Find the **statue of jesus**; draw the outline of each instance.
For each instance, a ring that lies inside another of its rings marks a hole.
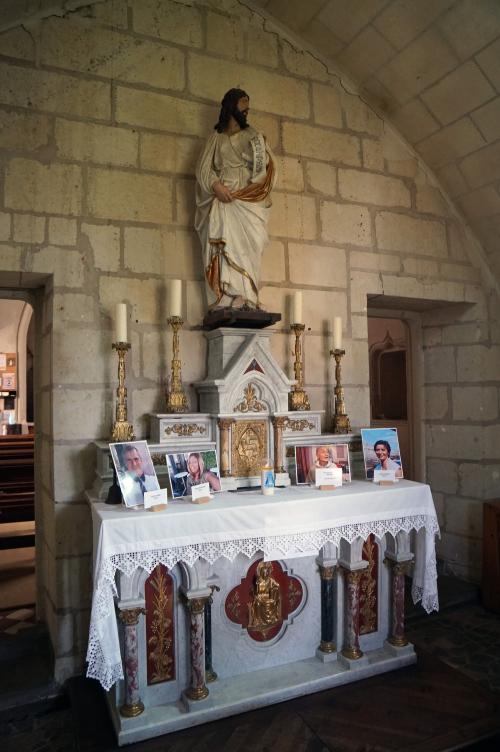
[[[249,97],[242,89],[230,89],[222,98],[220,115],[213,134],[209,137],[196,169],[197,186],[195,226],[201,240],[209,309],[228,307],[254,309],[259,308],[258,290],[262,252],[268,239],[267,224],[271,204],[270,195],[276,180],[275,159],[263,135],[248,125]]]

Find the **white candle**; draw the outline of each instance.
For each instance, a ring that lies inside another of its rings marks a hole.
[[[293,307],[292,324],[297,324],[302,323],[302,291],[295,291],[293,298]]]
[[[115,319],[114,324],[115,328],[114,337],[114,342],[127,342],[127,307],[125,303],[117,303],[115,309]]]
[[[168,309],[169,317],[181,317],[182,295],[182,281],[179,279],[175,279],[170,281],[170,287],[169,304]]]
[[[335,316],[333,323],[333,346],[334,350],[342,350],[342,320],[340,316]]]

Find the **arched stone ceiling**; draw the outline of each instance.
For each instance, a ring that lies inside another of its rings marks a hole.
[[[480,240],[496,278],[500,278],[500,0],[253,0],[266,12],[328,58],[356,84],[361,95],[380,112],[386,115],[433,170]]]
[[[492,271],[500,280],[500,0],[251,0],[248,4],[259,8],[318,51],[356,84],[363,98],[389,119],[434,171],[441,183],[480,239]],[[27,20],[65,11],[99,0],[4,0],[0,28],[8,28]]]

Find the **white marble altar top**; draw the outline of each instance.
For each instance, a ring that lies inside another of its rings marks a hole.
[[[233,561],[240,552],[250,557],[261,551],[266,557],[283,558],[316,553],[328,542],[338,545],[341,539],[351,542],[360,536],[364,541],[371,532],[379,538],[388,533],[417,531],[413,593],[428,611],[438,607],[434,537],[440,531],[429,486],[404,480],[391,486],[380,487],[368,481],[355,481],[334,491],[326,492],[304,485],[275,490],[275,496],[263,496],[259,490],[217,493],[210,503],[199,506],[182,499],[169,502],[167,509],[161,512],[115,507],[100,503],[92,503],[94,531],[94,591],[88,653],[88,676],[98,679],[106,689],[123,676],[113,598],[116,591],[114,582],[117,569],[131,575],[139,566],[151,572],[159,562],[171,568],[181,561],[191,566],[200,558],[214,563],[221,555]]]

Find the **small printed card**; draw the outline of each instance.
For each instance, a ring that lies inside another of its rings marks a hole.
[[[168,496],[167,489],[159,489],[161,490],[145,491],[144,494],[144,508],[147,509],[161,504],[166,506],[168,502]]]
[[[194,485],[191,487],[192,499],[193,502],[201,498],[210,497],[210,484],[208,482],[200,484]]]
[[[374,469],[374,474],[373,481],[376,483],[385,482],[389,483],[393,483],[397,482],[396,475],[396,469],[381,470],[383,469]]]
[[[329,468],[315,468],[315,484],[317,487],[322,486],[333,486],[338,487],[342,486],[342,468],[338,467],[333,467]]]

